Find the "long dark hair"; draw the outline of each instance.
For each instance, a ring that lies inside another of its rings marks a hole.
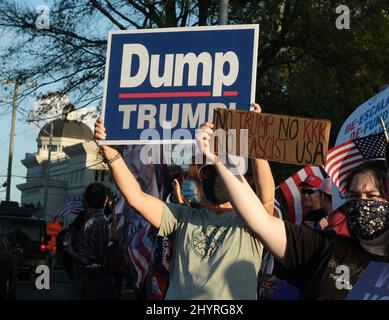
[[[387,197],[386,189],[385,184],[386,186],[385,180],[386,182],[386,167],[385,160],[371,160],[373,161],[368,161],[363,163],[360,165],[355,169],[353,171],[350,175],[347,180],[346,189],[348,194],[353,178],[358,174],[363,174],[369,172],[371,172],[378,183],[379,188],[380,192],[383,196]]]
[[[378,184],[379,189],[381,194],[387,198],[388,198],[386,190],[386,175],[387,169],[385,160],[374,160],[368,161],[363,163],[356,168],[350,175],[347,180],[346,188],[348,194],[353,178],[358,174],[372,173]],[[359,241],[355,234],[354,234],[349,227],[351,239],[355,241]],[[388,254],[389,250],[389,243],[386,251]],[[346,215],[346,221],[347,219],[347,213]]]

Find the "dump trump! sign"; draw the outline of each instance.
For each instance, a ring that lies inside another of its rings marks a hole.
[[[213,118],[213,111],[218,108],[250,110],[250,105],[255,99],[255,89],[258,31],[258,25],[241,25],[239,26],[225,26],[117,31],[109,32],[108,43],[103,108],[107,138],[104,144],[175,143],[181,141],[192,141],[195,137],[195,130],[201,124]]]

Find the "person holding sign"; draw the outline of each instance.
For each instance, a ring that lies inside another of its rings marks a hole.
[[[220,160],[211,147],[211,140],[213,133],[213,124],[207,123],[201,127],[201,131],[197,138],[199,148],[208,159],[213,162],[218,172],[225,184],[234,208],[238,212],[249,227],[272,253],[281,265],[286,269],[283,278],[301,290],[302,299],[344,299],[358,279],[363,271],[371,261],[389,262],[389,207],[388,198],[385,192],[385,161],[379,160],[366,162],[357,167],[349,177],[348,194],[347,217],[352,234],[352,238],[344,238],[328,232],[317,232],[306,226],[300,225],[293,225],[287,222],[268,215],[263,205],[242,175],[235,176]]]
[[[173,256],[170,265],[169,285],[165,299],[256,299],[256,279],[260,266],[263,246],[258,238],[249,231],[247,227],[234,211],[229,201],[228,195],[215,167],[211,165],[203,166],[201,171],[202,181],[202,192],[209,203],[207,208],[197,209],[175,204],[166,203],[143,192],[136,180],[117,151],[109,145],[99,145],[102,151],[117,186],[129,205],[141,214],[150,224],[159,229],[158,235],[168,236],[174,233]],[[97,143],[106,138],[103,120],[99,118],[95,124],[94,138]],[[257,160],[259,172],[268,170],[266,161]],[[268,183],[267,190],[271,193],[270,197],[274,197],[274,186]],[[269,209],[274,201],[262,198],[264,202],[269,203]],[[270,193],[263,189],[262,196]],[[261,183],[266,184],[264,179]]]

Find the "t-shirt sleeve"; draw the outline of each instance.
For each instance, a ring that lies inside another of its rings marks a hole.
[[[287,244],[285,254],[283,259],[279,261],[275,260],[274,271],[276,276],[281,278],[289,282],[299,288],[301,288],[306,279],[306,276],[316,270],[325,257],[327,256],[333,242],[333,235],[328,233],[320,232],[315,231],[308,227],[303,225],[295,225],[284,221],[287,239]]]
[[[182,205],[170,203],[165,203],[163,211],[162,216],[161,224],[158,232],[158,236],[163,236],[167,237],[177,230],[179,224],[184,221],[183,220],[187,218],[190,213],[191,208]]]

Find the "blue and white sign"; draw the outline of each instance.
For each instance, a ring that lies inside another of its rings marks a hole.
[[[338,145],[350,140],[353,140],[382,132],[380,117],[382,117],[385,123],[385,127],[389,129],[389,87],[388,87],[375,95],[358,107],[346,120],[343,124],[338,134],[335,145]],[[333,210],[337,209],[347,201],[347,197],[342,194],[335,184],[333,184],[332,197]]]
[[[109,32],[103,103],[103,113],[107,136],[104,144],[130,144],[191,142],[195,137],[195,130],[205,121],[212,121],[214,108],[225,108],[250,110],[250,104],[255,101],[255,94],[258,40],[259,30],[258,25],[237,25],[235,26],[223,26],[115,31]]]
[[[363,272],[361,278],[357,282],[350,293],[348,295],[346,299],[349,300],[389,300],[389,263],[377,262],[371,262],[368,266]]]

